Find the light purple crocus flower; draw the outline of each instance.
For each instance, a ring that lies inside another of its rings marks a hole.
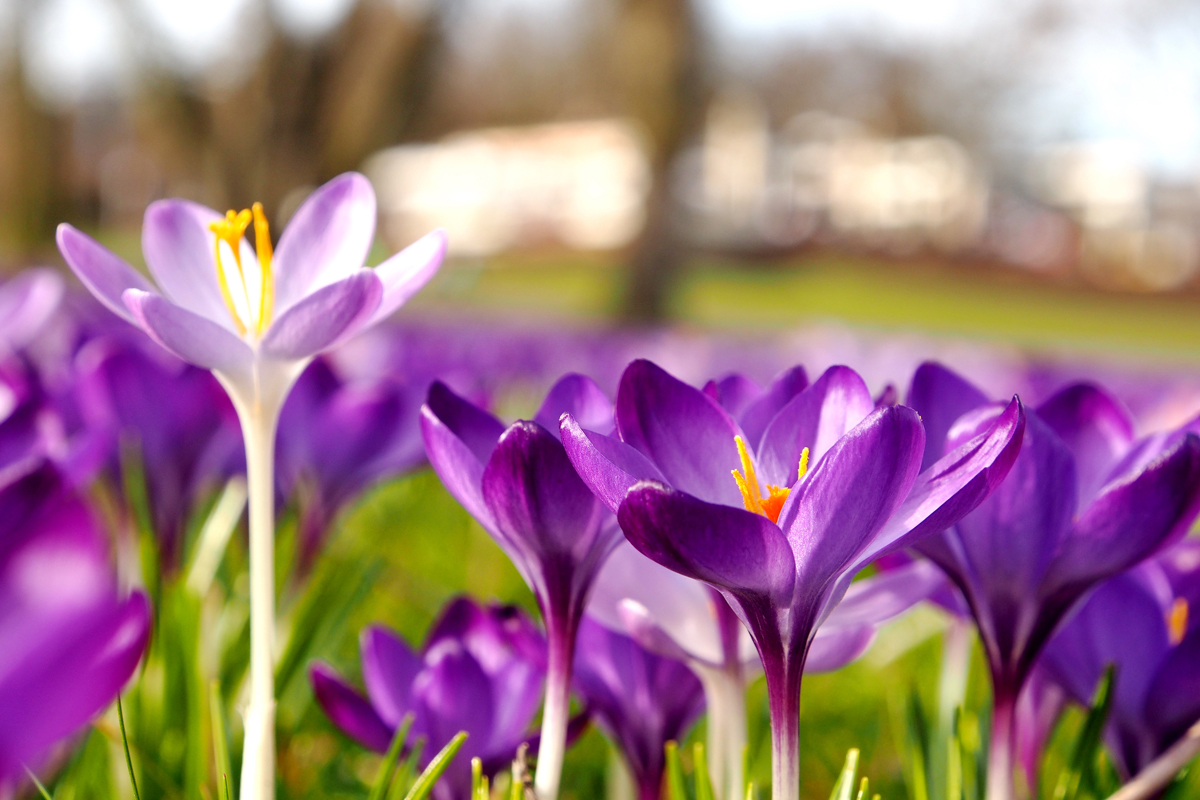
[[[23,271],[0,285],[0,357],[9,356],[25,347],[39,332],[59,306],[63,295],[64,285],[61,275],[51,269],[39,268]]]
[[[848,367],[833,367],[771,416],[758,443],[750,445],[738,423],[713,399],[646,361],[635,361],[623,375],[615,404],[618,439],[588,429],[587,424],[565,416],[562,425],[564,445],[583,479],[611,509],[616,506],[621,527],[632,545],[661,565],[720,589],[754,638],[766,675],[772,722],[773,796],[780,800],[798,796],[798,720],[801,677],[814,634],[844,596],[854,576],[874,559],[952,524],[990,493],[1016,457],[1025,417],[1017,399],[979,423],[977,434],[928,470],[920,471],[925,445],[921,422],[914,410],[896,405],[877,408],[862,379]]]
[[[262,205],[225,215],[189,201],[173,199],[154,202],[146,209],[142,235],[142,252],[157,286],[101,245],[69,225],[58,226],[58,249],[77,276],[101,303],[186,362],[211,370],[227,391],[240,419],[246,453],[250,540],[250,603],[251,609],[250,702],[246,712],[241,797],[245,800],[271,800],[274,796],[274,480],[274,439],[281,408],[292,386],[311,359],[394,312],[432,277],[444,256],[446,237],[440,230],[430,234],[373,269],[363,267],[374,236],[376,209],[374,192],[364,176],[348,172],[319,187],[296,211],[274,250]],[[252,250],[244,235],[253,224],[255,245]]]
[[[558,420],[566,412],[602,430],[612,429],[612,405],[590,378],[568,374],[552,388],[532,421],[519,421],[506,428],[496,418],[454,394],[441,383],[434,383],[422,412],[422,432],[430,462],[449,491],[502,547],[537,597],[549,641],[547,691],[535,784],[540,799],[553,800],[557,793],[567,732],[572,657],[578,627],[597,573],[621,537],[616,522],[577,475],[558,437]]]
[[[408,741],[426,738],[421,760],[422,767],[461,730],[469,736],[433,791],[437,800],[467,800],[471,793],[471,758],[479,757],[489,778],[510,765],[520,744],[530,739],[530,726],[538,708],[545,671],[545,641],[530,618],[517,607],[494,605],[484,608],[465,596],[449,603],[434,626],[421,652],[415,654],[403,639],[384,627],[364,629],[361,638],[362,673],[368,696],[364,697],[327,665],[315,664],[310,673],[316,698],[333,724],[365,746],[381,753],[387,750],[396,729],[406,714],[414,715]]]
[[[1200,510],[1200,439],[1189,433],[1133,445],[1133,424],[1119,403],[1096,385],[1078,384],[1063,389],[1029,412],[1022,450],[1006,482],[976,510],[942,534],[919,541],[914,547],[942,567],[963,593],[977,624],[992,675],[994,704],[988,800],[1006,800],[1013,795],[1016,704],[1031,669],[1052,633],[1089,589],[1134,565],[1185,531]],[[942,366],[926,363],[915,373],[908,398],[932,432],[942,432],[942,444],[928,444],[926,461],[957,445],[994,406],[979,390]]]
[[[659,800],[665,764],[664,747],[668,741],[681,742],[704,711],[704,690],[699,680],[683,662],[661,656],[645,649],[630,637],[615,632],[586,616],[580,626],[574,678],[574,682],[592,718],[621,749],[636,785],[638,800]]]
[[[24,778],[26,768],[38,770],[54,745],[74,733],[107,708],[131,677],[143,653],[150,631],[150,605],[141,591],[123,598],[116,589],[106,538],[82,500],[51,463],[35,456],[5,465],[0,492],[0,720],[0,796],[7,796]]]
[[[1087,705],[1101,676],[1110,663],[1116,667],[1114,692],[1107,733],[1109,747],[1121,776],[1128,780],[1175,743],[1200,716],[1200,614],[1191,613],[1200,601],[1200,541],[1190,538],[1132,570],[1112,578],[1095,591],[1049,643],[1040,662],[1075,702]]]

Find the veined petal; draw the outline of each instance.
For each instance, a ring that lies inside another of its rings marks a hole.
[[[804,448],[809,448],[809,463],[815,466],[830,448],[874,410],[874,402],[862,378],[848,367],[835,366],[828,369],[817,381],[794,397],[769,422],[757,446],[757,459],[762,478],[769,484],[789,487],[797,481],[797,468]]]
[[[56,238],[59,249],[68,265],[83,284],[103,305],[130,323],[140,324],[124,303],[123,296],[126,291],[132,289],[147,293],[157,293],[155,287],[130,265],[92,239],[64,222],[57,229]]]
[[[642,479],[667,483],[658,468],[643,455],[632,447],[614,438],[582,429],[579,423],[569,413],[561,419],[560,435],[567,454],[580,477],[602,503],[615,513],[631,487]]]
[[[741,467],[735,440],[741,431],[733,420],[714,400],[648,361],[638,360],[630,364],[621,378],[617,396],[616,417],[621,439],[639,451],[657,466],[670,485],[704,500],[742,508],[742,498],[731,472]]]
[[[429,388],[427,405],[436,418],[448,427],[453,434],[458,437],[482,465],[486,464],[506,427],[491,414],[456,394],[440,381],[435,381]]]
[[[808,387],[807,373],[802,366],[796,366],[786,370],[776,377],[741,413],[731,412],[738,420],[750,446],[756,446],[761,442],[763,434],[775,415],[795,397]]]
[[[277,318],[315,291],[352,276],[363,267],[373,240],[376,220],[376,204],[373,188],[363,175],[351,172],[338,176],[314,191],[294,214],[282,235],[274,254],[274,264]]]
[[[388,727],[397,728],[405,714],[412,710],[412,683],[422,666],[421,661],[406,643],[391,631],[378,625],[363,630],[360,639],[360,649],[362,661],[362,674],[371,705],[380,718]]]
[[[123,299],[129,312],[140,326],[161,345],[184,361],[240,379],[249,379],[254,356],[249,346],[232,332],[212,321],[174,304],[159,295],[128,288]]]
[[[607,435],[614,430],[613,404],[591,378],[578,374],[568,374],[558,380],[550,390],[534,417],[535,421],[559,439],[560,420],[564,414],[570,414],[584,429]]]
[[[966,412],[989,403],[989,398],[981,391],[956,373],[936,362],[925,362],[915,371],[905,403],[920,414],[926,435],[926,444],[921,469],[928,469],[946,453],[946,438],[955,421]]]
[[[791,549],[781,530],[765,517],[727,505],[709,503],[658,483],[643,481],[632,488],[619,508],[618,519],[627,539],[644,555],[665,567],[686,576],[725,588],[738,595],[763,597],[774,605],[787,605],[795,583],[796,569]]]
[[[404,304],[431,279],[440,267],[444,259],[447,245],[447,236],[444,230],[438,229],[426,235],[378,265],[374,269],[383,286],[382,300],[372,319],[372,323],[387,318]]]
[[[797,604],[815,606],[831,579],[839,576],[882,529],[908,495],[917,476],[924,447],[923,429],[915,410],[902,406],[888,406],[875,411],[835,444],[806,479],[794,487],[778,518],[794,554],[797,571]]]
[[[1053,429],[1072,452],[1075,459],[1077,480],[1078,508],[1085,508],[1099,492],[1118,462],[1132,446],[1134,435],[1134,426],[1131,417],[1118,400],[1097,386],[1086,384],[1076,384],[1063,389],[1037,407],[1038,416]]]
[[[868,578],[852,583],[841,601],[826,618],[820,630],[865,625],[878,625],[904,613],[917,603],[926,599],[945,585],[946,578],[939,568],[927,561],[919,560],[899,568],[880,573]]]
[[[271,324],[261,344],[264,353],[279,359],[300,360],[317,354],[356,332],[359,326],[369,318],[379,304],[383,289],[379,281],[371,270],[361,269],[348,277],[319,289],[295,303]]]
[[[481,486],[484,464],[466,440],[460,437],[454,428],[444,422],[427,403],[421,410],[421,431],[430,464],[447,490],[486,530],[495,535],[495,523],[484,501]]]
[[[818,630],[810,645],[804,668],[805,673],[816,673],[834,671],[854,661],[864,654],[876,637],[876,627],[870,624],[860,626],[826,628],[824,625]]]
[[[230,330],[234,330],[233,318],[221,294],[215,258],[215,236],[209,229],[209,223],[224,218],[218,212],[190,201],[171,199],[153,202],[145,211],[142,233],[142,248],[147,265],[164,295],[173,303]],[[258,269],[248,242],[240,242],[243,269]]]
[[[316,700],[336,727],[368,748],[381,753],[386,752],[392,737],[392,732],[367,701],[329,666],[319,663],[310,668],[310,678]]]

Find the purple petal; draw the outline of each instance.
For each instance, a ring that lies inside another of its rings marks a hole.
[[[874,403],[862,377],[847,367],[835,366],[827,370],[814,384],[798,394],[771,419],[758,444],[757,457],[762,479],[772,485],[789,486],[797,482],[797,471],[803,449],[809,448],[809,464],[816,465],[829,449],[874,410]]]
[[[570,414],[583,429],[606,435],[614,430],[613,404],[592,379],[580,374],[568,374],[558,380],[550,390],[533,419],[558,438],[561,418],[564,413]]]
[[[621,379],[617,397],[616,417],[621,439],[638,450],[657,466],[670,485],[704,500],[741,507],[742,499],[731,472],[741,467],[734,438],[742,433],[736,424],[715,401],[698,390],[673,377],[649,361],[639,360],[629,364]]]
[[[481,465],[488,461],[506,427],[491,414],[456,394],[440,381],[435,381],[430,387],[426,406],[475,456]]]
[[[1099,387],[1086,384],[1077,384],[1063,389],[1036,408],[1037,413],[1058,435],[1073,453],[1075,459],[1077,480],[1078,508],[1084,508],[1096,496],[1118,462],[1130,448],[1134,437],[1133,422],[1128,413],[1117,400]]]
[[[627,538],[640,552],[660,565],[686,576],[725,588],[739,594],[764,597],[769,601],[786,605],[795,585],[796,569],[791,550],[780,529],[764,517],[728,505],[708,503],[660,484],[644,481],[631,489],[618,511],[618,519]]]
[[[1183,535],[1194,520],[1200,507],[1200,437],[1190,433],[1183,441],[1136,477],[1108,487],[1075,523],[1056,554],[1047,579],[1051,591],[1071,591],[1073,587],[1089,584],[1100,578],[1122,571],[1144,559],[1174,537]]]
[[[797,602],[805,606],[816,603],[831,578],[838,576],[884,526],[908,494],[916,478],[924,448],[923,431],[915,410],[902,406],[880,408],[842,438],[827,453],[808,476],[793,489],[780,514],[780,527],[785,531],[794,554],[797,572]]]
[[[263,353],[282,359],[303,359],[317,354],[356,332],[375,311],[382,295],[382,285],[371,270],[363,269],[335,283],[329,284],[300,299],[270,325],[261,344]]]
[[[941,570],[929,562],[922,560],[852,583],[841,601],[826,619],[821,629],[867,625],[878,625],[904,613],[916,604],[928,598],[944,585],[945,578]]]
[[[440,229],[428,234],[375,267],[375,273],[383,285],[382,301],[371,319],[373,323],[391,316],[431,279],[441,265],[445,255],[447,243],[447,233]]]
[[[0,347],[12,351],[22,348],[34,338],[59,305],[65,289],[62,276],[56,271],[47,268],[28,269],[6,281],[0,289]]]
[[[1186,730],[1200,718],[1200,628],[1193,628],[1165,659],[1147,693],[1145,708],[1146,721],[1160,734],[1159,746],[1163,748],[1179,739]]]
[[[372,626],[362,631],[360,642],[363,679],[371,705],[382,721],[391,729],[398,727],[404,715],[412,710],[412,683],[422,666],[421,661],[405,642],[389,630],[380,626]]]
[[[203,368],[217,371],[230,376],[248,376],[252,368],[253,354],[249,346],[234,334],[212,321],[173,304],[161,296],[129,288],[124,297],[126,306],[137,322],[158,343],[183,360]]]
[[[283,232],[274,255],[276,314],[281,315],[304,298],[323,288],[352,276],[362,268],[373,241],[376,217],[375,195],[368,180],[358,173],[346,173],[333,179],[313,192],[298,209]]]
[[[565,450],[580,477],[602,503],[615,513],[630,488],[640,480],[654,480],[667,483],[658,469],[637,450],[614,438],[583,430],[573,417],[569,415],[561,421],[560,432]]]
[[[775,378],[767,388],[740,414],[732,412],[746,435],[748,444],[754,446],[761,442],[763,434],[771,421],[779,411],[808,386],[807,374],[802,366],[795,366],[785,371]]]
[[[64,222],[58,228],[56,236],[59,249],[70,268],[89,291],[107,308],[129,322],[138,324],[124,302],[123,295],[129,288],[148,293],[156,293],[154,286],[123,260],[84,234]]]
[[[920,413],[926,434],[926,444],[921,469],[926,469],[939,460],[945,452],[946,438],[955,421],[966,412],[990,402],[988,396],[954,372],[935,362],[925,362],[915,371],[905,403]]]
[[[471,437],[469,433],[481,433],[482,425],[472,427],[486,418],[496,421],[477,409],[467,417],[467,438],[461,438],[452,425],[462,420],[449,415],[450,425],[443,421],[427,403],[421,410],[421,432],[430,463],[447,490],[482,526],[494,535],[495,525],[484,501],[481,487],[484,464],[468,443],[482,445],[485,440],[482,436]],[[440,393],[453,398],[452,410],[460,409],[459,403],[469,405],[443,387]],[[434,390],[441,385],[436,383],[430,394],[430,402],[434,402]]]
[[[508,551],[525,554],[527,567],[553,556],[569,555],[572,560],[584,560],[598,540],[603,509],[572,467],[561,444],[545,429],[533,422],[517,422],[505,431],[484,470],[482,478],[483,497]]]
[[[872,624],[852,627],[820,628],[810,645],[804,668],[805,673],[817,673],[837,670],[856,660],[865,653],[875,639],[876,629]]]
[[[762,394],[763,390],[752,380],[740,374],[734,373],[715,381],[710,381],[704,386],[702,391],[718,403],[731,417],[738,418],[749,405]]]
[[[223,218],[218,212],[190,201],[170,199],[153,202],[145,211],[142,235],[143,253],[150,271],[165,297],[177,305],[233,331],[233,321],[220,290],[215,259],[215,235],[209,231],[209,223]],[[259,269],[249,245],[243,241],[240,245],[244,269]]]
[[[332,668],[319,662],[310,668],[310,678],[316,700],[336,727],[368,748],[381,753],[388,749],[393,733],[371,706],[357,691],[338,676]]]
[[[445,639],[425,654],[426,665],[413,686],[413,695],[418,705],[420,716],[426,721],[429,740],[426,747],[426,758],[430,757],[462,730],[467,731],[471,750],[478,754],[485,753],[492,737],[494,714],[494,696],[491,683],[475,658],[458,643]],[[456,760],[469,774],[469,759]]]

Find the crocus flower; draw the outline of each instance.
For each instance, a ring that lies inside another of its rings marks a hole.
[[[10,355],[21,349],[35,337],[58,307],[63,294],[63,280],[58,273],[46,268],[25,270],[0,286],[0,356]]]
[[[529,729],[538,708],[545,671],[545,641],[528,616],[516,607],[495,605],[484,608],[465,596],[450,603],[434,626],[421,652],[415,654],[399,636],[387,629],[374,626],[363,631],[361,638],[362,673],[367,693],[365,698],[327,665],[315,664],[310,673],[316,698],[335,725],[368,748],[385,753],[397,728],[407,713],[414,715],[408,741],[425,736],[422,767],[461,730],[469,736],[433,792],[439,800],[465,800],[471,795],[470,759],[479,757],[489,778],[510,764],[520,744],[529,738]]]
[[[1049,643],[1040,662],[1076,703],[1089,704],[1098,681],[1108,665],[1116,665],[1114,693],[1107,731],[1108,747],[1121,774],[1128,780],[1176,742],[1200,716],[1200,615],[1190,613],[1200,599],[1200,540],[1186,540],[1134,569],[1114,577],[1097,589]]]
[[[1095,385],[1077,384],[1063,389],[1029,412],[1021,453],[1005,483],[977,509],[942,534],[916,543],[915,548],[938,564],[960,589],[977,623],[991,672],[994,703],[988,794],[990,800],[1005,800],[1013,795],[1014,710],[1027,676],[1054,630],[1089,589],[1131,567],[1186,530],[1200,508],[1200,438],[1190,434],[1133,446],[1132,423],[1118,402]],[[932,431],[944,431],[943,445],[929,445],[927,460],[954,446],[992,405],[980,391],[941,366],[926,363],[915,373],[908,399]]]
[[[798,791],[798,712],[801,677],[814,634],[845,594],[855,574],[876,558],[950,525],[985,498],[1006,473],[1018,449],[1025,418],[1017,399],[979,423],[977,434],[926,471],[919,470],[926,442],[920,420],[913,410],[899,405],[877,408],[861,377],[846,367],[833,367],[774,414],[757,444],[749,442],[737,422],[713,399],[648,362],[636,361],[624,372],[617,397],[615,421],[620,440],[589,430],[587,424],[567,417],[562,421],[563,441],[581,476],[610,508],[617,507],[620,526],[636,549],[663,566],[718,588],[746,625],[762,659],[771,704],[774,798],[795,798]]]
[[[363,266],[373,239],[376,216],[374,192],[364,176],[349,172],[320,187],[299,207],[274,250],[262,206],[223,215],[185,200],[158,200],[146,209],[142,239],[143,254],[157,287],[111,252],[69,225],[60,225],[56,238],[62,255],[77,276],[99,301],[184,361],[212,371],[228,392],[241,422],[246,453],[250,536],[251,696],[246,715],[241,797],[245,800],[270,800],[274,795],[274,701],[272,644],[274,639],[274,441],[280,410],[293,384],[312,358],[394,312],[434,274],[445,251],[445,235],[433,232],[372,270]],[[255,246],[252,250],[244,235],[253,223]]]
[[[316,359],[299,379],[282,411],[276,451],[278,489],[283,499],[296,498],[299,504],[299,547],[302,566],[311,561],[328,528],[342,508],[374,483],[412,470],[426,462],[419,427],[419,410],[427,391],[427,383],[403,383],[389,376],[372,380],[344,380],[325,357]]]
[[[495,417],[460,398],[440,383],[434,383],[422,412],[422,432],[430,462],[449,491],[502,547],[536,596],[546,628],[549,645],[547,691],[535,784],[540,799],[553,800],[557,795],[567,731],[572,657],[577,632],[595,576],[621,536],[614,519],[576,474],[557,435],[559,416],[568,412],[603,430],[612,429],[612,404],[588,377],[568,375],[555,384],[532,421],[518,421],[506,429]]]
[[[612,631],[586,616],[580,626],[574,680],[591,716],[621,749],[634,780],[639,800],[659,800],[665,763],[664,747],[668,741],[681,742],[704,711],[704,691],[699,680],[683,662],[650,652],[629,637]]]
[[[105,537],[79,496],[50,462],[35,456],[5,465],[0,491],[0,720],[0,795],[8,796],[27,770],[39,768],[54,746],[105,710],[132,675],[145,648],[151,623],[148,599],[140,591],[122,599],[116,588]]]

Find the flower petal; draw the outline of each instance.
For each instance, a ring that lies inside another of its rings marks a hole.
[[[438,229],[426,235],[378,265],[374,269],[383,286],[383,295],[380,305],[372,317],[372,324],[392,315],[430,280],[440,267],[444,259],[447,245],[447,236],[444,230]]]
[[[1170,653],[1162,664],[1146,696],[1145,720],[1159,732],[1160,738],[1159,746],[1164,747],[1174,742],[1194,723],[1200,718],[1200,629],[1194,627]]]
[[[570,414],[584,429],[606,435],[614,430],[613,405],[606,395],[591,378],[578,374],[568,374],[558,380],[550,390],[533,419],[558,439],[562,414]]]
[[[164,295],[173,303],[233,331],[233,320],[220,291],[215,258],[215,236],[208,227],[211,222],[222,219],[222,215],[211,209],[186,200],[171,199],[152,202],[145,211],[142,233],[142,247],[147,266]],[[253,253],[244,239],[240,243],[243,269],[258,269]]]
[[[59,225],[56,235],[57,244],[64,259],[85,287],[107,308],[129,322],[138,324],[123,300],[123,293],[131,288],[148,293],[156,293],[154,286],[127,263],[92,239],[66,223]]]
[[[666,481],[656,466],[637,450],[614,438],[582,429],[579,423],[568,413],[561,421],[560,432],[565,450],[580,477],[602,503],[615,513],[631,486],[642,480]]]
[[[504,431],[497,421],[459,398],[439,383],[435,383],[430,392],[430,402],[421,408],[421,429],[427,455],[433,468],[448,491],[486,530],[495,535],[495,523],[483,499],[481,484],[485,461],[478,457],[486,442],[484,421],[495,422],[498,434]],[[496,439],[492,439],[487,455],[494,449]],[[435,403],[445,420],[434,410]],[[470,406],[471,411],[466,411],[463,406]]]
[[[798,394],[771,419],[762,435],[761,443],[756,442],[758,463],[762,479],[772,485],[789,486],[797,482],[797,470],[803,449],[809,448],[809,464],[816,465],[831,447],[872,412],[875,404],[862,378],[848,367],[835,366],[828,369],[815,383]]]
[[[1037,407],[1036,412],[1058,435],[1072,452],[1075,458],[1077,480],[1078,508],[1085,508],[1098,493],[1116,465],[1132,445],[1134,434],[1133,421],[1118,400],[1097,386],[1086,384],[1076,384],[1063,389]]]
[[[440,381],[435,381],[429,388],[427,407],[474,455],[482,467],[490,457],[505,429],[504,425],[491,414],[456,394]]]
[[[804,668],[805,673],[816,673],[834,671],[856,660],[863,655],[873,642],[877,631],[873,624],[849,627],[836,627],[828,629],[824,626],[820,628],[810,644]]]
[[[824,621],[820,630],[865,625],[878,625],[904,613],[916,604],[928,598],[945,584],[946,578],[939,568],[927,561],[919,560],[898,568],[877,574],[851,584],[844,597]]]
[[[906,498],[916,478],[924,448],[923,429],[915,411],[902,405],[880,408],[834,444],[812,472],[792,490],[778,520],[793,550],[797,571],[797,604],[815,607],[831,579],[837,577],[868,546]]]
[[[319,663],[310,668],[310,678],[316,700],[336,727],[368,748],[380,753],[386,752],[392,739],[392,732],[367,701],[329,666]]]
[[[372,271],[363,269],[340,281],[327,285],[298,301],[271,324],[261,344],[261,350],[268,355],[282,359],[300,360],[317,354],[356,332],[378,307],[383,287]]]
[[[946,438],[955,421],[966,412],[990,402],[989,398],[981,391],[956,373],[936,362],[925,362],[915,371],[905,403],[920,414],[926,435],[926,446],[921,469],[926,469],[945,455]]]
[[[630,364],[621,378],[617,396],[616,417],[621,439],[638,450],[658,467],[670,485],[706,501],[742,507],[742,498],[731,472],[741,466],[734,438],[742,433],[730,416],[713,400],[698,390],[680,381],[649,361],[637,360]]]
[[[65,290],[64,281],[60,273],[48,268],[36,268],[23,271],[4,283],[0,290],[0,348],[5,348],[10,352],[22,348],[34,338],[59,305]]]
[[[618,519],[627,539],[643,554],[657,563],[677,573],[721,587],[741,596],[758,596],[774,604],[786,604],[795,584],[796,572],[791,548],[779,528],[764,517],[722,504],[711,504],[658,483],[643,481],[632,488],[619,508]]]
[[[340,175],[317,189],[308,197],[292,217],[282,235],[274,255],[276,314],[281,315],[304,298],[325,287],[353,275],[363,267],[373,241],[376,219],[375,193],[368,180],[360,174],[351,172]]]
[[[748,444],[753,447],[759,444],[768,425],[778,412],[800,393],[808,387],[807,373],[802,366],[795,366],[778,375],[765,390],[758,395],[741,413],[731,412],[738,420],[747,437]]]
[[[199,367],[216,371],[231,377],[249,379],[254,358],[251,348],[241,339],[216,323],[172,303],[159,295],[132,289],[125,291],[124,302],[136,321],[155,341],[180,358]]]
[[[754,381],[743,375],[737,373],[733,373],[715,381],[710,381],[704,386],[702,391],[718,403],[731,417],[738,418],[749,405],[762,394],[763,390]]]
[[[382,721],[390,728],[398,727],[404,715],[412,710],[412,684],[422,665],[420,660],[407,644],[393,632],[380,626],[372,626],[363,630],[360,639],[363,679],[371,705]]]

